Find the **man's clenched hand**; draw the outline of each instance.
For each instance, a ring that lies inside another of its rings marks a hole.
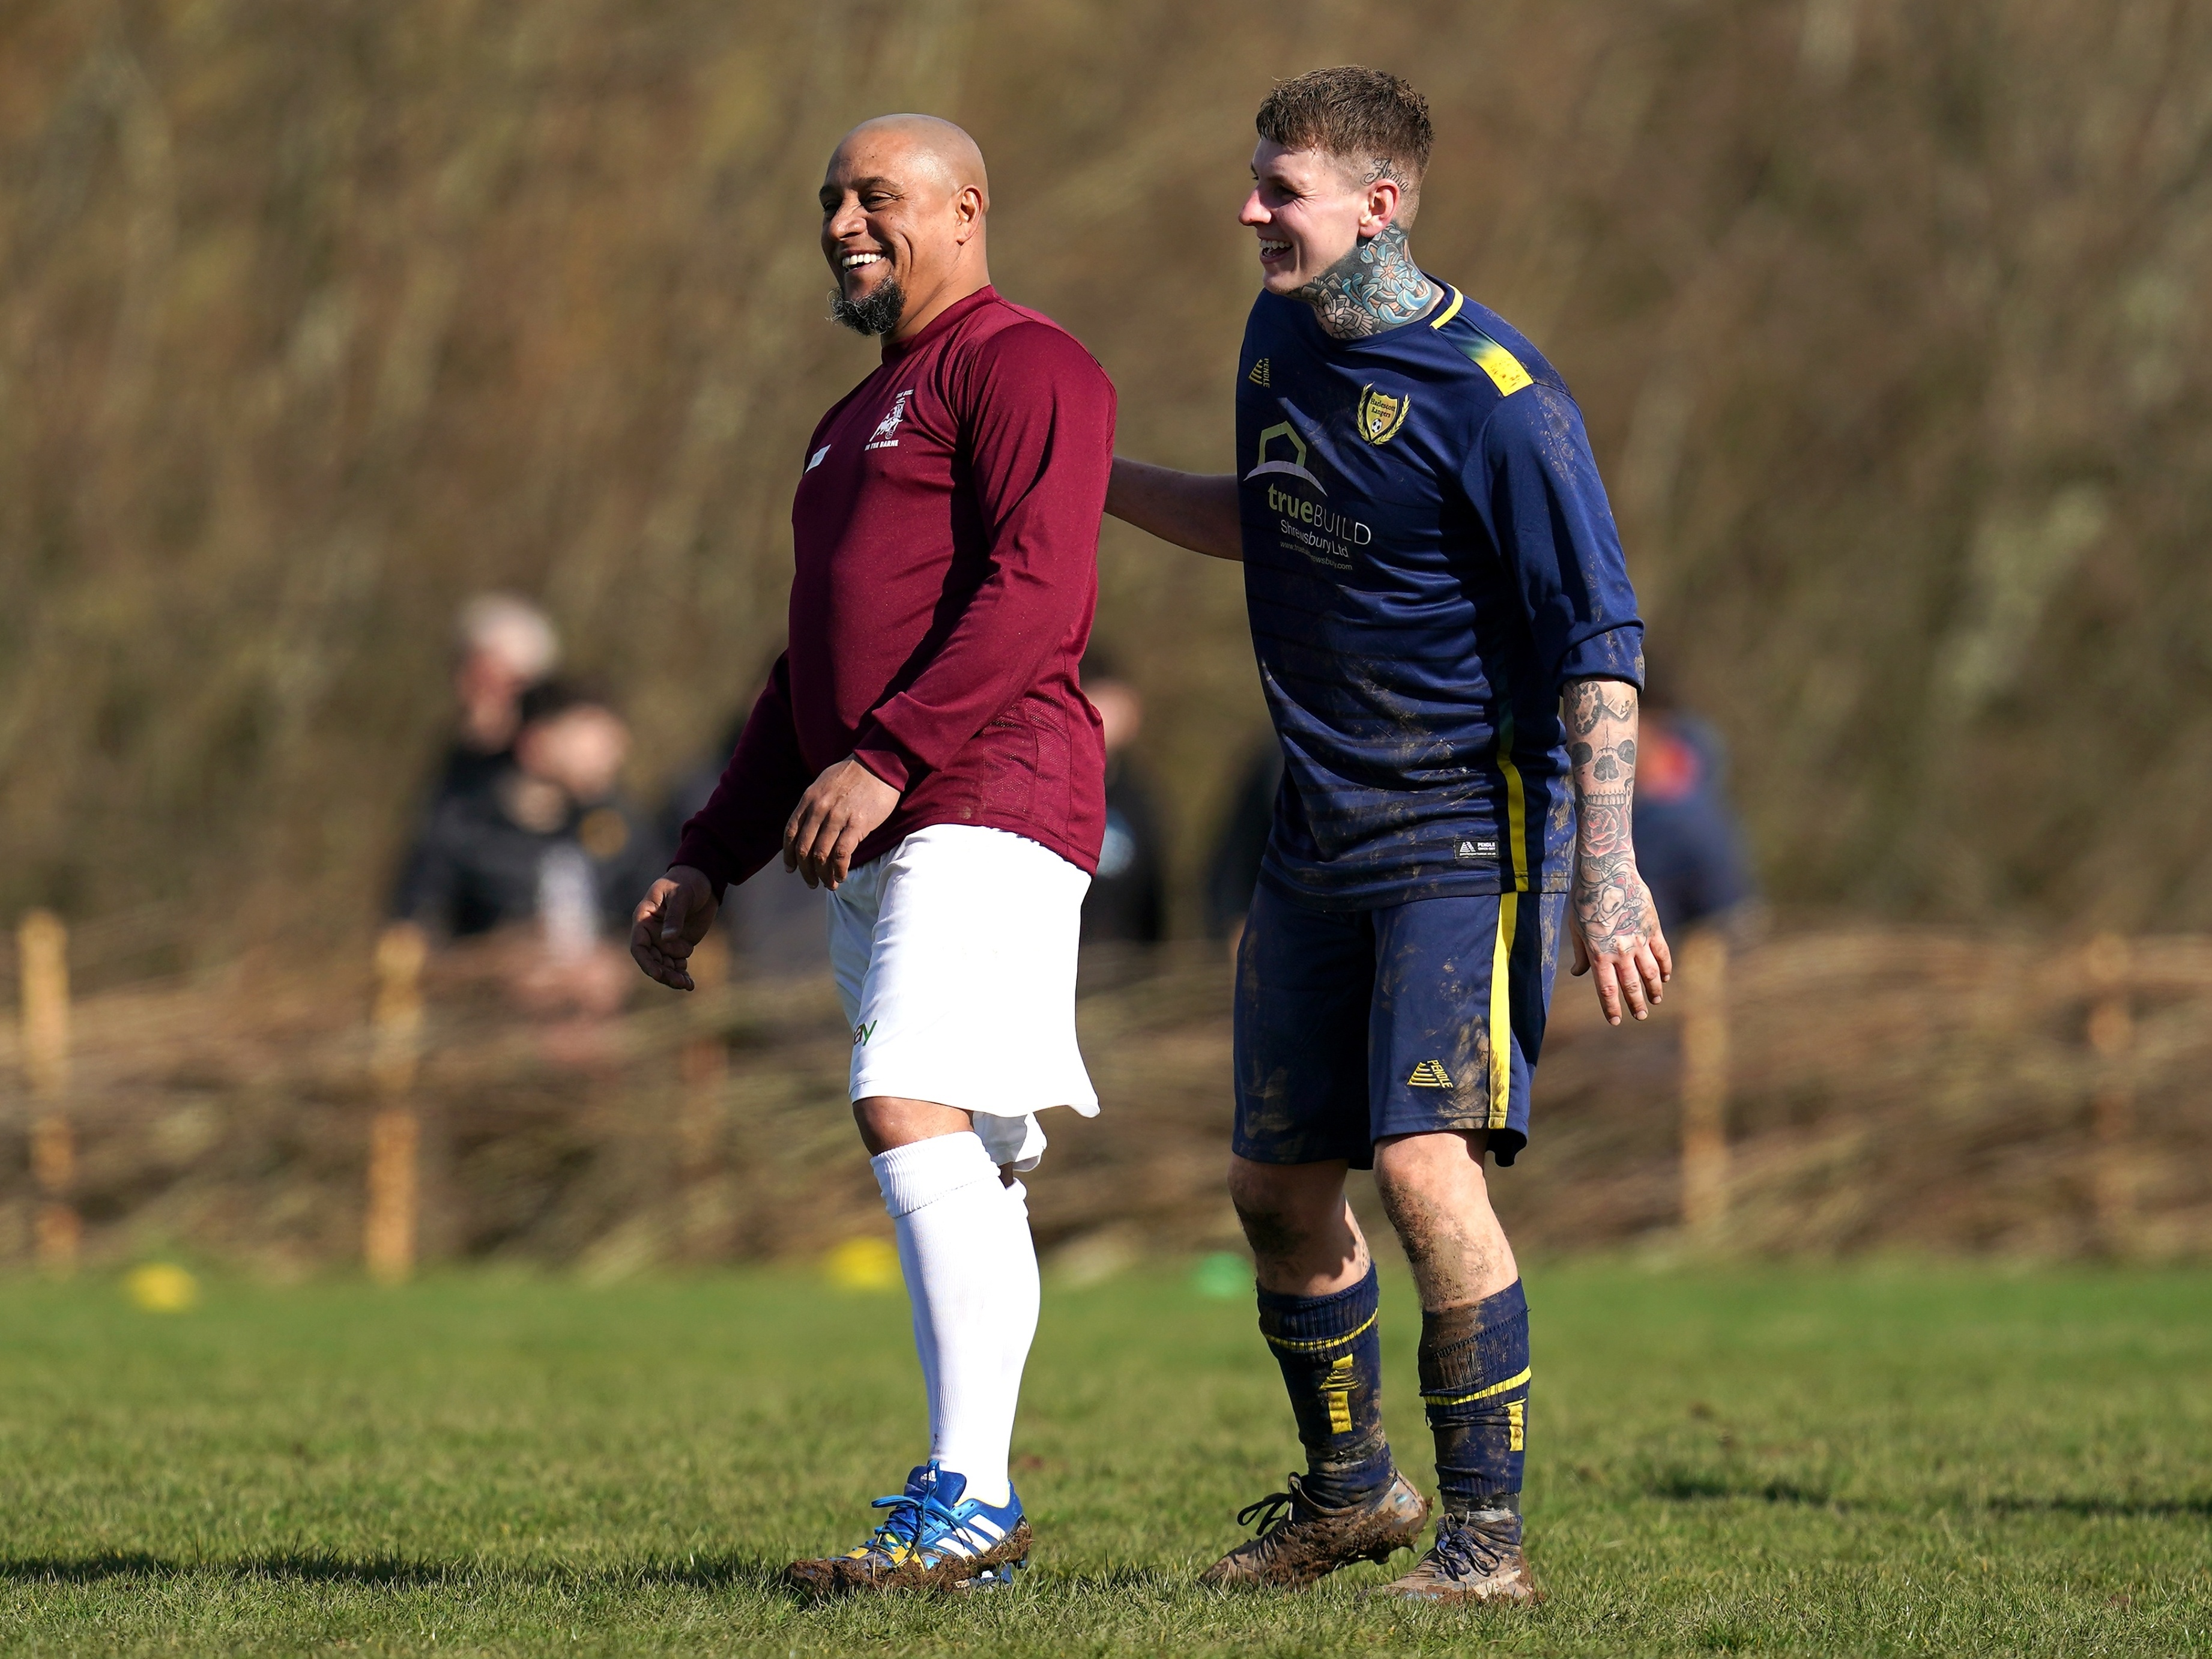
[[[719,909],[711,883],[702,871],[678,865],[654,883],[634,913],[630,953],[641,969],[654,981],[684,992],[696,988],[687,965],[690,956],[708,931]]]
[[[799,872],[810,887],[838,888],[848,873],[852,855],[864,839],[889,817],[899,801],[899,792],[850,757],[827,768],[809,787],[791,816],[785,830],[783,860],[786,870]]]

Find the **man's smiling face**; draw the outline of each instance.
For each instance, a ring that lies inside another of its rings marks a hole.
[[[908,305],[940,286],[975,227],[975,215],[963,209],[965,192],[956,187],[941,157],[902,127],[875,124],[854,131],[832,156],[818,197],[823,211],[822,246],[838,283],[839,319],[866,333],[890,333]]]
[[[822,244],[842,299],[860,303],[887,281],[895,281],[901,263],[912,266],[913,207],[908,183],[893,174],[856,167],[842,149],[833,159],[819,194],[823,213]]]
[[[1252,159],[1253,187],[1239,218],[1256,233],[1265,287],[1273,294],[1291,295],[1305,287],[1340,262],[1355,246],[1370,210],[1370,189],[1344,160],[1314,149],[1291,150],[1262,137]]]

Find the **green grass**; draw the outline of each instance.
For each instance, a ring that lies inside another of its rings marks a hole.
[[[2029,1275],[1964,1267],[1675,1270],[1583,1263],[1531,1272],[1537,1367],[1528,1512],[1549,1604],[1529,1614],[1364,1605],[1364,1566],[1303,1596],[1201,1593],[1191,1575],[1236,1537],[1231,1511],[1278,1484],[1292,1455],[1287,1411],[1245,1304],[1202,1297],[1180,1273],[1049,1291],[1016,1450],[1040,1546],[1026,1584],[969,1601],[903,1598],[806,1608],[773,1588],[784,1559],[852,1543],[921,1446],[917,1384],[898,1297],[832,1292],[806,1277],[759,1274],[589,1288],[544,1279],[459,1277],[392,1293],[343,1284],[275,1289],[217,1281],[196,1312],[141,1314],[110,1283],[0,1284],[0,1650],[9,1652],[680,1652],[1053,1655],[1169,1653],[2185,1653],[2212,1646],[2212,1273],[2081,1271]],[[1428,1474],[1412,1373],[1413,1309],[1395,1285],[1386,1314],[1390,1417],[1404,1460]]]

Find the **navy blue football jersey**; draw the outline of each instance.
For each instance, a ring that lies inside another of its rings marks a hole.
[[[1431,316],[1363,341],[1334,340],[1302,301],[1261,293],[1252,309],[1240,358],[1237,423],[1243,547],[1249,617],[1261,675],[1286,763],[1261,876],[1291,896],[1327,908],[1364,908],[1449,894],[1565,890],[1571,884],[1574,806],[1559,700],[1568,678],[1615,678],[1642,684],[1642,628],[1617,532],[1578,409],[1556,370],[1504,320],[1443,283]]]

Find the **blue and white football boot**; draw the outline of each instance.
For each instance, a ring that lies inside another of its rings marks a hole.
[[[963,1497],[967,1478],[933,1462],[912,1470],[902,1495],[877,1498],[872,1507],[890,1510],[866,1542],[842,1557],[794,1561],[785,1571],[786,1585],[818,1596],[917,1588],[960,1592],[1004,1586],[1026,1562],[1031,1535],[1018,1496],[1010,1486],[1006,1504],[997,1509]]]

